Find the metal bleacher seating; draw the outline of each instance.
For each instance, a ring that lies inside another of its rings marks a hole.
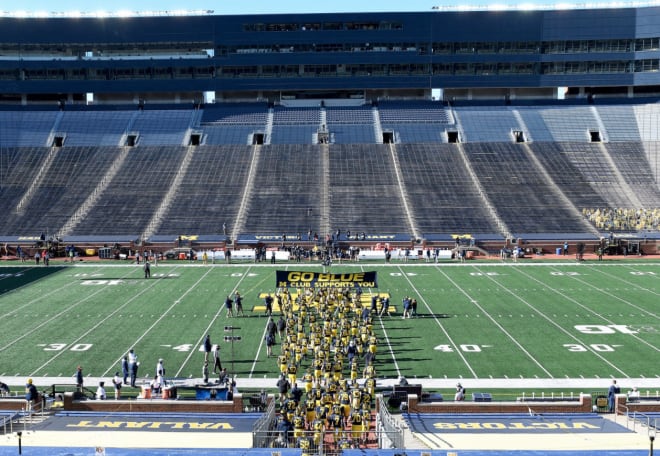
[[[49,146],[47,142],[60,111],[52,111],[0,111],[0,146],[5,147],[40,147]]]
[[[393,131],[397,142],[406,143],[424,143],[428,142],[435,143],[443,141],[442,135],[447,125],[451,124],[452,120],[443,105],[437,101],[383,101],[379,103],[378,110],[383,131]]]
[[[81,224],[73,230],[72,235],[91,235],[102,233],[117,235],[132,235],[142,233],[167,192],[186,152],[186,148],[179,146],[147,146],[132,148],[117,174]]]
[[[29,200],[24,210],[4,221],[5,232],[18,233],[22,232],[31,233],[37,233],[47,229],[54,230],[62,226],[66,221],[84,201],[97,184],[99,179],[103,176],[115,157],[114,148],[92,147],[69,147],[59,149],[55,152],[53,160]],[[41,153],[47,153],[49,149],[42,149]],[[27,185],[31,182],[25,181]]]
[[[406,191],[414,211],[418,227],[424,233],[435,233],[442,232],[461,233],[469,226],[471,233],[494,233],[498,231],[485,209],[479,193],[461,159],[455,145],[447,144],[402,144],[397,147],[398,158],[406,185]]]
[[[298,125],[282,124],[273,124],[273,126],[270,140],[270,144],[292,144],[311,144],[315,142],[314,138],[319,129],[319,124]]]
[[[640,133],[635,116],[634,107],[630,105],[622,104],[613,104],[611,105],[597,105],[596,108],[608,135],[609,141],[613,142],[626,141],[641,141]]]
[[[204,144],[209,145],[244,145],[252,143],[252,135],[256,132],[263,131],[263,126],[255,125],[203,125],[201,128],[204,135]]]
[[[633,107],[638,128],[642,141],[660,141],[660,126],[658,123],[658,119],[660,116],[660,104],[656,103],[649,103],[645,104],[637,105]]]
[[[337,228],[354,232],[362,231],[370,233],[387,231],[391,233],[409,232],[394,167],[388,145],[363,144],[347,145],[336,144],[330,148],[329,197],[330,211],[333,223]]]
[[[595,191],[601,199],[616,207],[631,207],[631,201],[622,190],[615,171],[604,157],[601,148],[602,144],[596,143],[565,142],[555,144],[567,161],[579,174],[576,178],[588,185],[593,190],[585,195],[592,195]],[[589,203],[584,196],[580,198],[572,198],[576,207],[604,207],[593,203]],[[541,153],[536,154],[541,158]]]
[[[538,173],[522,145],[510,143],[467,143],[463,146],[469,161],[483,188],[498,213],[506,221],[510,231],[517,234],[534,233],[550,233],[585,232],[584,220],[563,203],[554,189],[553,184],[545,179]]]
[[[567,143],[535,142],[529,144],[530,149],[549,175],[554,183],[562,192],[577,208],[588,207],[607,207],[607,200],[592,187],[583,174],[580,166],[571,160],[569,151],[574,148],[585,149],[592,151],[598,147],[593,144],[587,143]]]
[[[589,106],[538,106],[536,107],[517,107],[518,111],[532,135],[534,141],[562,141],[585,142],[590,141],[589,130],[600,130],[600,127]]]
[[[69,146],[116,146],[120,145],[122,137],[130,123],[131,117],[135,115],[135,110],[121,110],[113,111],[92,110],[88,111],[64,111],[61,121],[57,129],[57,131],[66,135],[65,145]]]
[[[253,158],[252,148],[248,146],[207,146],[198,147],[193,155],[185,177],[182,182],[163,219],[158,233],[177,235],[184,233],[222,233],[222,224],[226,223],[228,227],[236,218],[250,167],[250,163]]]
[[[320,107],[294,107],[276,106],[273,110],[273,121],[270,144],[311,144],[315,142],[314,137],[320,127],[321,119]]]
[[[130,130],[138,132],[140,137],[139,144],[143,146],[158,145],[182,145],[184,141],[188,128],[190,127],[196,111],[192,109],[161,110],[161,109],[152,110],[150,109],[140,110]]]
[[[657,206],[660,201],[660,188],[655,180],[644,150],[643,145],[639,142],[619,142],[617,143],[608,143],[606,146],[610,156],[615,164],[618,171],[625,180],[640,201],[644,207],[652,208]]]
[[[456,115],[460,121],[465,141],[472,142],[511,142],[513,138],[512,133],[513,130],[521,130],[521,127],[510,109],[504,106],[494,107],[483,107],[458,107],[454,108]]]
[[[322,185],[321,170],[321,155],[317,148],[298,144],[293,145],[265,145],[261,150],[253,188],[250,195],[249,211],[246,218],[245,231],[256,233],[281,233],[296,230],[306,233],[309,228],[318,219],[308,214],[307,209],[312,208],[317,217]]]
[[[41,147],[24,147],[20,148],[12,147],[5,148],[0,146],[0,165],[2,165],[2,183],[0,186],[0,196],[5,207],[10,208],[15,208],[37,173],[41,165],[49,151],[49,149]],[[8,221],[0,219],[0,224]]]
[[[372,108],[369,106],[326,107],[326,118],[327,126],[332,138],[331,142],[339,144],[352,144],[367,143],[372,144],[377,142],[374,133],[374,121]]]
[[[226,103],[206,106],[203,110],[200,127],[204,135],[204,144],[211,145],[240,145],[251,144],[251,135],[256,132],[263,132],[266,126],[268,113],[267,106],[263,103]]]

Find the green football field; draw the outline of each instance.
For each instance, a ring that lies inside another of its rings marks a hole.
[[[397,312],[373,320],[379,340],[376,368],[378,377],[493,379],[637,378],[660,379],[660,262],[542,263],[397,264],[384,266],[380,264],[332,265],[331,273],[377,271],[379,291],[389,293]],[[203,357],[200,346],[206,334],[221,347],[224,366],[242,378],[273,378],[279,373],[275,358],[267,358],[264,337],[267,317],[251,308],[263,305],[259,293],[276,291],[275,270],[323,271],[321,266],[247,264],[206,266],[175,260],[152,268],[152,279],[144,279],[141,267],[119,262],[77,264],[73,266],[30,267],[10,266],[0,267],[0,376],[73,377],[77,365],[83,365],[86,376],[109,377],[120,368],[120,359],[133,347],[141,360],[140,376],[153,375],[158,358],[164,358],[168,377],[201,377]],[[227,318],[223,299],[237,290],[244,296],[245,317]],[[418,299],[418,317],[402,320],[401,299],[407,295]],[[241,337],[235,342],[225,341],[226,336]]]

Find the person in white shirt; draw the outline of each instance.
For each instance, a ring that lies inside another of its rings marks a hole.
[[[465,389],[459,382],[456,387],[456,391],[454,399],[456,401],[463,401],[465,398]]]
[[[151,381],[150,386],[153,395],[154,394],[160,394],[162,386],[161,379],[163,377],[155,376],[153,380]]]
[[[162,378],[165,374],[165,371],[163,363],[163,359],[161,357],[158,362],[156,368],[156,373],[155,371],[156,376],[161,376]]]
[[[104,386],[104,382],[102,381],[100,382],[96,392],[96,399],[101,400],[105,400],[106,398],[106,392]]]
[[[120,399],[120,392],[122,385],[122,379],[119,375],[119,372],[117,371],[113,379],[113,380],[115,399],[118,400]]]

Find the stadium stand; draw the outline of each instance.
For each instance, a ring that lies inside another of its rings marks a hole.
[[[188,17],[102,18],[50,18],[5,17],[0,32],[0,197],[4,216],[0,221],[0,235],[33,243],[38,233],[109,240],[126,237],[133,248],[146,248],[159,236],[168,248],[185,233],[190,242],[208,234],[217,248],[226,249],[245,234],[253,240],[245,251],[269,243],[270,252],[286,253],[285,235],[295,244],[308,232],[321,234],[319,240],[305,239],[312,249],[330,248],[339,232],[362,233],[361,247],[373,248],[379,259],[387,246],[369,241],[364,234],[396,239],[398,252],[434,236],[460,250],[458,234],[513,244],[517,237],[597,239],[606,230],[623,231],[632,238],[658,234],[660,198],[660,103],[658,8],[592,9],[588,6],[574,11],[480,11],[219,16],[211,13]],[[222,449],[223,454],[281,455],[317,453],[322,455],[403,454],[409,444],[381,398],[373,399],[376,375],[365,371],[363,385],[353,387],[367,407],[345,431],[356,433],[348,443],[340,431],[348,410],[338,406],[333,427],[324,418],[318,429],[296,431],[312,439],[285,442],[302,448],[280,450],[276,430],[292,398],[283,396],[278,412],[255,397],[228,403],[256,423],[240,437],[266,449]],[[296,377],[299,360],[325,370],[330,360],[340,367],[315,376],[343,380],[342,352],[354,327],[366,350],[377,352],[371,319],[357,316],[372,301],[375,310],[397,311],[394,305],[376,304],[371,291],[358,298],[334,291],[304,294],[275,307],[288,318],[283,351],[297,362],[278,361],[282,374]],[[399,406],[422,399],[422,386],[393,387]],[[517,403],[516,422],[542,420],[526,403]],[[295,327],[300,314],[313,314],[316,323]],[[459,419],[475,405],[463,403],[450,417]],[[301,422],[303,413],[296,403],[290,413]],[[448,454],[446,441],[435,445]],[[590,395],[583,414],[590,416]],[[208,399],[218,391],[203,390]],[[312,342],[298,345],[298,336]],[[350,373],[358,379],[357,364]]]

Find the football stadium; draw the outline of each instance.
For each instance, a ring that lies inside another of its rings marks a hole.
[[[660,5],[584,5],[551,7],[433,8],[423,12],[392,12],[223,15],[210,10],[186,13],[0,15],[0,264],[0,455],[25,455],[432,456],[574,455],[653,456],[660,404]]]

